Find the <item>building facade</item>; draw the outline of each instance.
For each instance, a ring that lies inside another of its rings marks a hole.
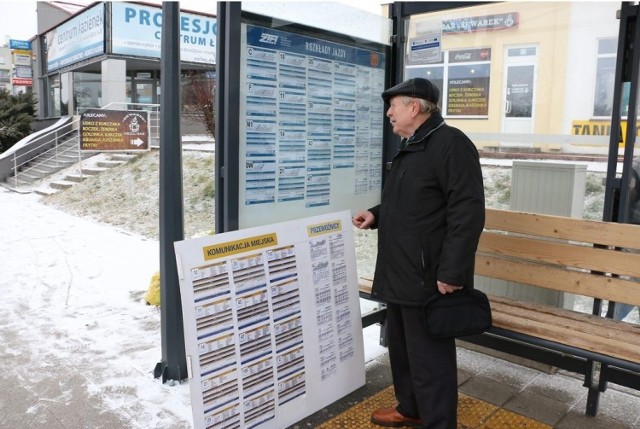
[[[161,64],[160,60],[162,16],[161,6],[138,3],[120,2],[96,2],[69,15],[65,19],[41,32],[37,39],[38,51],[36,68],[38,72],[36,90],[39,101],[39,117],[48,118],[82,113],[85,109],[132,104],[142,106],[160,104],[162,94],[160,82]],[[214,16],[197,13],[182,11],[180,20],[181,26],[181,69],[185,75],[196,73],[205,73],[210,77],[215,73],[215,61],[217,22]],[[46,19],[49,6],[39,4],[38,16]]]
[[[3,89],[7,91],[12,92],[11,78],[12,64],[12,58],[11,49],[8,47],[0,47],[0,89]]]
[[[404,74],[405,78],[425,77],[434,81],[440,89],[443,114],[448,123],[483,137],[474,139],[481,146],[505,149],[514,146],[521,150],[526,147],[548,150],[591,150],[602,144],[593,139],[559,137],[565,135],[586,137],[607,135],[612,111],[614,79],[619,21],[615,15],[621,3],[613,2],[499,2],[458,9],[412,16],[409,24]],[[628,88],[626,88],[622,109],[624,117],[628,110]],[[532,137],[518,138],[518,133]]]

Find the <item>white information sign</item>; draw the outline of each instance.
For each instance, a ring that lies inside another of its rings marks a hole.
[[[442,36],[441,32],[437,32],[429,34],[423,35],[419,37],[411,38],[409,41],[409,53],[408,64],[413,65],[435,63],[439,62],[441,58],[441,40]]]
[[[183,310],[186,354],[191,368],[191,398],[195,428],[241,428],[280,429],[289,426],[365,384],[364,352],[357,283],[354,242],[349,210],[276,224],[236,231],[175,243]]]

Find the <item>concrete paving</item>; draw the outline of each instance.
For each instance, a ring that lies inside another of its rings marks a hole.
[[[459,392],[509,411],[534,420],[549,427],[561,429],[640,429],[640,392],[612,384],[601,395],[598,416],[592,417],[585,415],[587,392],[580,375],[560,370],[552,370],[535,364],[523,365],[471,349],[477,347],[459,342],[458,353],[458,374]],[[290,427],[289,429],[301,429],[317,427],[344,412],[349,413],[350,408],[392,384],[387,353],[368,362],[366,385],[339,401]],[[365,423],[362,427],[378,428],[378,426]],[[479,426],[494,429],[499,429],[495,426]],[[511,429],[510,425],[500,428]]]
[[[469,345],[461,344],[458,348],[458,371],[459,392],[514,413],[525,416],[557,429],[640,429],[640,392],[610,384],[601,396],[599,412],[596,417],[585,416],[585,408],[587,391],[579,375],[563,371],[550,372],[511,362],[491,355],[468,349]],[[14,368],[14,382],[9,382],[10,374],[5,374],[0,403],[0,428],[13,429],[51,429],[102,428],[106,429],[129,428],[135,416],[124,417],[114,412],[108,411],[93,397],[87,394],[87,381],[83,376],[82,364],[73,368],[47,357],[38,368],[21,366],[20,345],[9,336],[5,336],[0,344],[0,354],[5,368]],[[365,385],[348,396],[290,427],[294,429],[316,428],[391,385],[390,370],[388,356],[384,351],[374,350],[374,357],[368,359]],[[376,326],[365,329],[365,341],[370,354]],[[363,427],[377,428],[371,424]],[[346,429],[337,425],[335,429]],[[365,425],[369,421],[365,415]],[[507,429],[511,426],[500,426]]]

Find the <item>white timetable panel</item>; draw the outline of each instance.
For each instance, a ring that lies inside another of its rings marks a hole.
[[[364,352],[357,283],[354,240],[349,210],[175,243],[183,310],[186,355],[190,363],[190,386],[195,428],[250,428],[281,429],[298,421],[365,384]]]

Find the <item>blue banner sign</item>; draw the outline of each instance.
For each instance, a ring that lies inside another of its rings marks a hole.
[[[84,60],[104,53],[104,4],[102,3],[87,10],[52,30],[46,34],[47,64],[47,71],[51,71],[68,66]]]
[[[31,41],[27,41],[21,40],[10,39],[9,44],[10,49],[29,50],[31,50]]]
[[[123,2],[112,2],[112,53],[154,58],[160,58],[161,50],[162,16],[162,9],[157,7]],[[203,15],[181,12],[180,17],[180,61],[207,64],[215,64],[217,33],[217,22],[215,18]]]

